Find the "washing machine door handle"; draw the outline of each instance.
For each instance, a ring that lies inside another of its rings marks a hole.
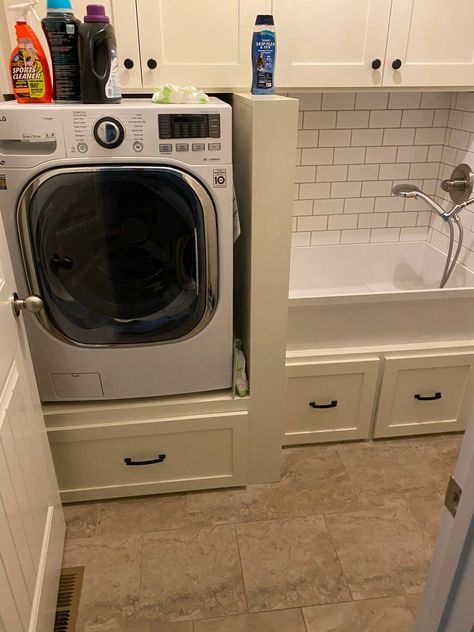
[[[20,299],[17,293],[15,291],[11,297],[11,304],[13,313],[16,318],[19,317],[20,313],[24,311],[31,313],[37,313],[44,308],[44,303],[41,297],[34,295],[27,296],[25,299]]]

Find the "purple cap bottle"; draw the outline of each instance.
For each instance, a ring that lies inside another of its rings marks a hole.
[[[106,15],[104,6],[97,4],[90,4],[86,6],[87,15],[84,18],[84,22],[89,23],[110,23],[110,18]]]

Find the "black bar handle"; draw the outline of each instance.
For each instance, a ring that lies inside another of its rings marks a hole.
[[[331,403],[327,404],[318,404],[315,402],[309,402],[309,406],[315,409],[325,409],[334,408],[338,405],[338,401],[336,400],[332,400]]]
[[[414,398],[420,401],[429,401],[438,400],[442,398],[441,392],[437,392],[432,396],[423,396],[419,394],[414,394]]]
[[[166,458],[166,454],[161,454],[155,459],[140,461],[133,461],[130,457],[124,458],[124,463],[128,466],[142,466],[156,464],[163,462]]]

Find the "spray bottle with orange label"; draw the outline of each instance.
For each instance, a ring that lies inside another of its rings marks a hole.
[[[39,21],[39,17],[34,8],[38,0],[31,0],[27,2],[8,6],[9,10],[15,11],[15,29],[17,41],[17,46],[10,57],[10,69],[14,94],[18,103],[48,103],[52,101],[52,82],[47,60],[43,47],[27,21],[30,10]]]

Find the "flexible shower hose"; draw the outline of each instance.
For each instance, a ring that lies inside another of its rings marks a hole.
[[[444,288],[451,275],[458,260],[463,241],[463,228],[462,223],[457,214],[455,214],[453,219],[449,218],[446,220],[448,224],[450,235],[449,243],[445,266],[439,287]],[[454,221],[457,225],[459,234],[458,242],[454,257],[452,257],[454,242]]]

